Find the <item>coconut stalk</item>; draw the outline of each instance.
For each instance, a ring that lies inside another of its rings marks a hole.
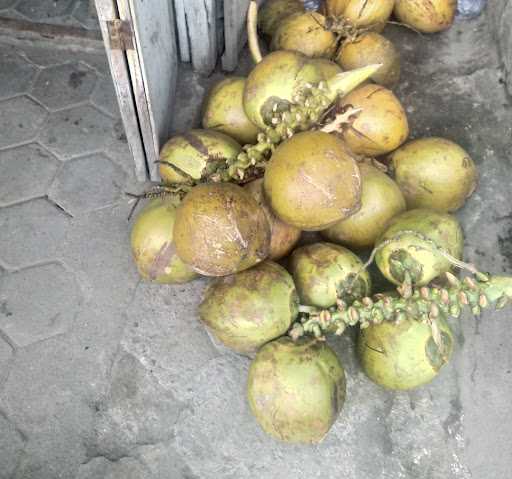
[[[467,306],[476,317],[484,309],[493,305],[497,311],[512,302],[512,276],[489,276],[480,272],[460,280],[448,271],[445,275],[447,282],[447,287],[437,286],[414,288],[397,288],[398,295],[388,294],[381,294],[356,300],[350,306],[340,298],[336,306],[326,309],[304,306],[299,306],[300,318],[289,331],[289,335],[295,339],[307,334],[320,338],[327,333],[342,334],[348,326],[359,324],[361,328],[387,321],[399,321],[410,319],[426,322],[432,326],[435,333],[436,320],[441,316],[458,318]]]
[[[374,64],[336,75],[328,80],[315,84],[304,84],[298,90],[293,98],[293,102],[286,111],[278,110],[276,102],[274,113],[269,125],[259,134],[255,145],[245,145],[242,152],[234,159],[210,176],[211,181],[226,181],[245,182],[248,169],[259,170],[261,175],[269,158],[276,147],[282,142],[291,137],[296,133],[317,128],[329,128],[329,125],[322,125],[322,121],[326,113],[337,98],[345,95],[369,78],[380,68],[381,64]],[[360,111],[356,109],[348,109],[344,114],[344,118],[347,122]],[[337,127],[341,127],[340,116],[333,121]]]

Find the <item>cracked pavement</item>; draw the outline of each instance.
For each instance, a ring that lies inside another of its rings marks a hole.
[[[512,330],[507,323],[511,312],[487,312],[478,321],[469,316],[453,323],[458,341],[453,361],[431,385],[409,393],[386,392],[366,379],[356,362],[352,334],[331,341],[346,367],[348,398],[341,416],[320,446],[291,446],[276,442],[262,432],[250,414],[244,397],[248,359],[217,347],[197,320],[196,308],[207,281],[202,278],[186,285],[164,286],[141,283],[130,259],[128,214],[131,208],[122,192],[142,189],[135,181],[132,162],[121,124],[104,56],[0,44],[0,479],[170,479],[379,478],[428,479],[509,478],[512,464]],[[403,55],[403,76],[397,93],[407,109],[414,137],[437,134],[457,141],[470,153],[480,169],[480,187],[459,213],[467,238],[465,257],[489,271],[512,273],[512,145],[512,108],[502,86],[502,72],[486,17],[458,24],[444,34],[426,37],[392,26],[386,30]],[[203,93],[221,74],[204,81],[184,68],[179,87],[194,94],[180,95],[174,129],[181,130],[196,124]],[[0,7],[26,13],[23,1],[0,1]],[[65,0],[58,6],[67,12],[74,2]]]

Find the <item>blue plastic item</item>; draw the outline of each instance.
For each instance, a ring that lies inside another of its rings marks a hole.
[[[322,1],[320,0],[303,0],[304,5],[307,11],[308,10],[317,10],[320,8]]]
[[[457,9],[457,18],[466,19],[470,19],[479,16],[485,7],[487,0],[458,0]]]

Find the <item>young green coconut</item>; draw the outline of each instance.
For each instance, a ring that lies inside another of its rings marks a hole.
[[[133,258],[140,274],[144,279],[164,284],[185,283],[197,277],[197,273],[178,257],[173,239],[173,229],[176,213],[176,202],[169,198],[158,198],[150,201],[138,215],[132,228],[131,237],[131,243]]]
[[[319,131],[310,131],[296,134],[277,148],[267,166],[264,178],[264,188],[272,210],[281,220],[302,230],[315,231],[324,229],[356,212],[360,208],[361,180],[357,163],[347,151],[343,142],[335,136]]]
[[[287,17],[281,22],[272,38],[271,47],[272,51],[281,50],[287,50],[296,51],[313,58],[320,57],[330,58],[334,53],[337,45],[337,36],[326,28],[326,18],[318,12],[305,12],[303,13],[296,13]]]
[[[275,51],[264,57],[248,75],[244,91],[244,109],[249,119],[261,129],[277,125],[286,118],[292,131],[299,129],[310,129],[330,105],[338,96],[346,94],[366,80],[381,66],[373,65],[349,72],[345,72],[330,78],[325,83],[321,83],[324,78],[321,72],[309,58],[299,52],[285,51]],[[297,109],[292,106],[302,104],[303,108]],[[279,117],[282,112],[284,117]]]
[[[444,213],[426,209],[414,209],[397,216],[391,220],[386,230],[377,242],[375,250],[375,259],[380,270],[387,279],[393,283],[399,285],[405,283],[420,286],[426,285],[435,278],[446,272],[459,263],[462,256],[463,246],[463,232],[457,220],[454,216]]]
[[[205,101],[203,112],[202,123],[203,128],[215,130],[230,136],[242,145],[255,143],[260,130],[250,121],[245,113],[243,106],[243,93],[246,79],[243,77],[229,77],[216,84],[210,92]]]
[[[394,14],[401,22],[420,32],[427,33],[432,33],[442,31],[448,29],[453,23],[456,11],[457,0],[396,0],[394,7]]]
[[[266,0],[258,12],[258,26],[260,30],[265,36],[272,37],[283,20],[290,15],[294,13],[300,13],[305,11],[303,2],[299,0]]]
[[[271,236],[270,244],[269,259],[276,260],[280,259],[288,255],[300,238],[301,234],[301,230],[280,220],[272,211],[264,194],[263,179],[261,178],[248,183],[245,187],[261,207],[265,213],[270,226]]]
[[[268,343],[262,347],[251,364],[249,371],[247,390],[249,406],[260,426],[268,434],[279,440],[291,443],[318,443],[323,439],[337,418],[344,404],[346,392],[346,382],[343,366],[334,352],[326,343],[313,338],[305,338],[294,341],[287,336]]]
[[[319,70],[321,75],[324,80],[328,80],[338,74],[344,72],[340,65],[335,62],[325,58],[315,58],[310,61]]]
[[[409,128],[406,114],[400,102],[392,92],[382,86],[369,84],[358,88],[347,95],[340,100],[341,109],[352,107],[361,110],[351,124],[343,133],[343,138],[354,153],[366,156],[376,156],[388,153],[399,147],[407,138],[409,134]]]
[[[208,288],[199,309],[200,318],[215,336],[226,346],[241,354],[253,354],[264,344],[286,333],[292,323],[298,315],[298,306],[299,302],[294,283],[289,273],[282,267],[272,261],[265,261],[251,269],[215,280]]]
[[[356,213],[326,229],[321,232],[322,236],[331,242],[344,244],[351,248],[360,249],[373,247],[375,243],[385,230],[390,220],[406,210],[406,203],[403,195],[397,184],[387,175],[378,168],[367,163],[358,163],[362,179],[362,186],[361,207]]]
[[[325,0],[324,7],[324,11],[328,16],[342,18],[353,26],[359,29],[369,29],[379,32],[383,30],[391,14],[394,4],[394,0]]]
[[[398,82],[400,77],[400,57],[397,50],[391,41],[378,33],[374,32],[367,32],[360,35],[354,40],[348,40],[342,43],[337,55],[336,60],[344,70],[350,70],[372,64],[379,63],[383,66],[370,78],[376,83],[391,88],[395,86]]]
[[[229,160],[234,160],[241,151],[241,146],[233,139],[220,131],[195,129],[173,137],[165,143],[160,152],[159,170],[163,183],[188,183],[193,180],[200,180],[206,177],[211,172],[223,165]]]
[[[478,174],[475,164],[466,151],[453,142],[442,138],[433,137],[414,140],[402,146],[390,155],[391,163],[395,179],[402,190],[406,199],[408,208],[429,208],[447,212],[455,211],[463,206],[466,200],[475,190],[478,180]]]
[[[338,299],[349,301],[354,298],[359,298],[370,295],[371,289],[371,279],[367,271],[363,271],[363,263],[354,253],[341,246],[328,243],[316,243],[296,249],[291,256],[290,263],[290,270],[297,288],[301,304],[315,306],[321,308],[326,308],[336,305]]]
[[[437,318],[434,332],[431,324],[413,319],[406,319],[399,321],[384,321],[379,324],[373,324],[359,332],[357,344],[357,354],[362,367],[366,375],[374,382],[388,389],[399,390],[407,390],[417,388],[430,382],[437,376],[440,370],[450,359],[453,349],[453,335],[447,322],[442,318]],[[433,334],[438,335],[437,344]]]
[[[268,258],[270,243],[270,227],[264,212],[250,194],[240,186],[229,183],[206,183],[194,187],[185,197],[177,210],[174,228],[174,239],[178,256],[196,271],[207,276],[223,276],[244,270]]]

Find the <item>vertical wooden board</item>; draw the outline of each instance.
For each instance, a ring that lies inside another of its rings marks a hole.
[[[144,150],[138,122],[138,116],[133,94],[129,70],[126,57],[124,52],[120,50],[111,50],[110,46],[108,30],[106,22],[118,18],[118,13],[114,0],[96,0],[96,8],[112,77],[118,101],[121,116],[125,130],[128,144],[134,159],[136,176],[139,181],[145,181],[148,175]]]
[[[185,0],[185,14],[190,48],[191,58],[194,70],[206,75],[210,74],[215,67],[217,59],[216,16],[217,11],[216,0]]]
[[[180,56],[181,61],[186,62],[190,62],[190,48],[187,23],[185,12],[185,5],[188,0],[174,0],[174,7],[179,48]]]
[[[128,57],[134,85],[135,95],[139,116],[139,121],[144,142],[151,179],[158,179],[158,166],[156,162],[159,156],[160,146],[168,139],[170,134],[177,74],[177,49],[175,33],[174,13],[167,0],[128,0],[128,9],[124,12],[131,20],[135,37],[135,50],[129,53]]]
[[[241,49],[243,48],[247,41],[246,20],[248,7],[251,0],[224,0],[224,31],[225,45],[224,54],[222,57],[222,66],[225,71],[234,71],[238,63],[238,57]],[[259,7],[265,1],[263,0],[257,0]]]

